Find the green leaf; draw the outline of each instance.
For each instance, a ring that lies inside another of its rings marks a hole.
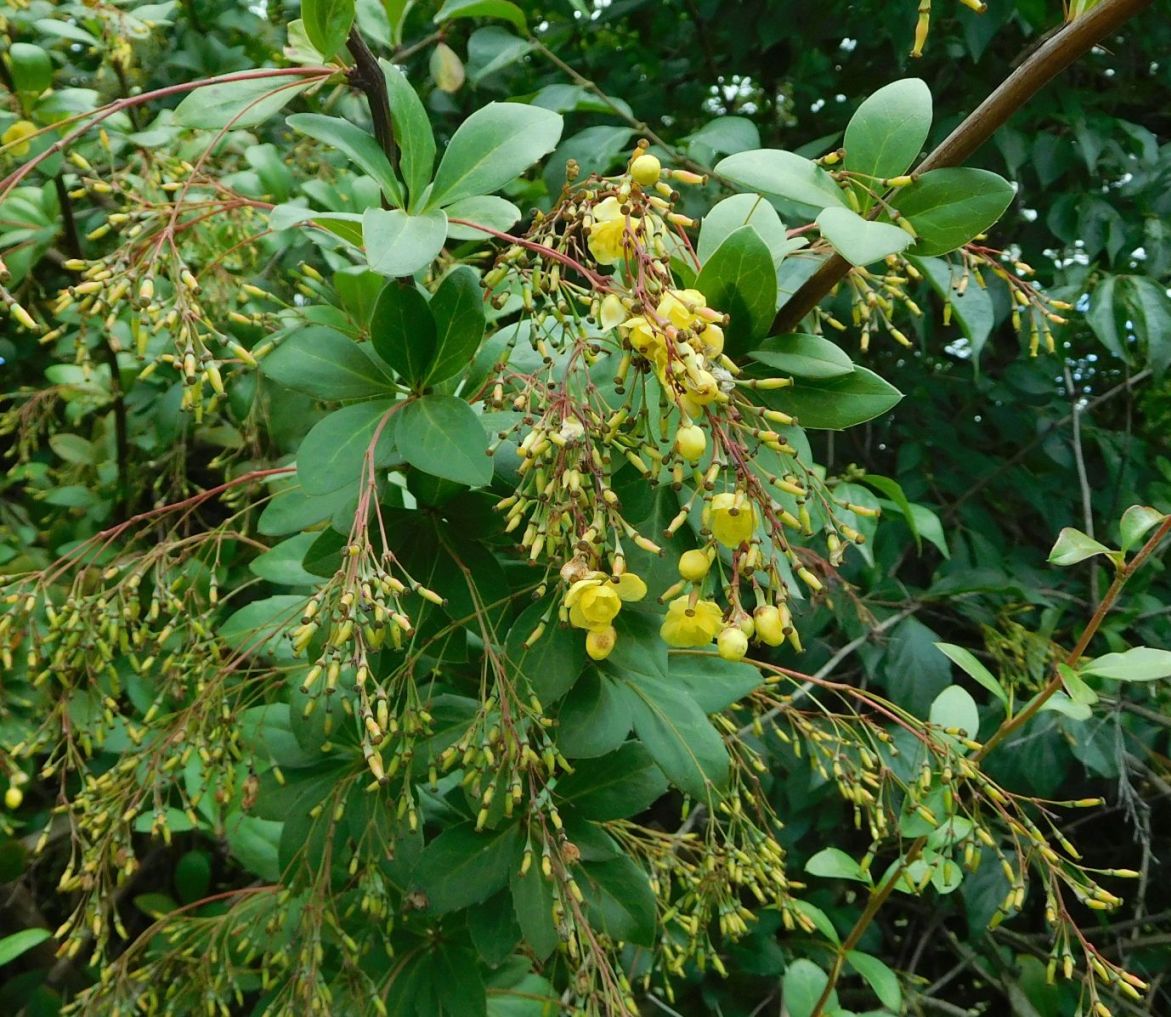
[[[913,242],[911,235],[899,227],[889,223],[870,221],[849,209],[835,207],[824,209],[817,217],[816,222],[823,236],[841,256],[855,266],[864,266],[901,252]]]
[[[401,70],[389,61],[379,60],[387,86],[395,137],[400,147],[400,168],[409,191],[411,211],[416,211],[430,182],[435,160],[436,146],[428,115],[418,95]]]
[[[1053,694],[1039,709],[1043,712],[1056,712],[1078,722],[1088,720],[1092,715],[1092,707],[1087,703],[1074,701],[1065,693],[1060,691]]]
[[[218,636],[230,647],[237,652],[250,656],[279,656],[283,653],[287,656],[291,651],[281,636],[297,622],[304,607],[305,599],[302,595],[283,594],[254,601],[238,609],[219,625]]]
[[[635,680],[626,671],[621,680],[632,694],[628,697],[628,705],[636,733],[670,781],[677,787],[700,802],[707,802],[727,783],[730,762],[724,742],[703,711],[691,697],[668,680],[656,676],[639,674]]]
[[[393,391],[393,381],[362,347],[349,337],[327,326],[312,326],[299,329],[281,342],[275,350],[261,361],[261,374],[280,385],[322,400],[341,401],[383,396]]]
[[[701,263],[705,263],[725,239],[738,228],[748,226],[754,228],[769,249],[775,266],[793,248],[795,242],[790,240],[785,227],[774,207],[762,195],[746,194],[736,194],[724,199],[714,205],[702,219],[696,251]]]
[[[902,994],[897,975],[892,969],[877,957],[856,951],[849,951],[846,955],[847,960],[869,985],[881,1003],[895,1013],[902,1013]]]
[[[1065,527],[1061,531],[1047,559],[1050,564],[1065,566],[1077,563],[1099,554],[1110,556],[1112,553],[1110,549],[1081,531],[1071,527]]]
[[[433,955],[433,982],[441,1009],[441,1017],[487,1017],[487,994],[477,957],[471,950],[445,943]]]
[[[51,57],[47,51],[40,46],[25,42],[12,42],[7,51],[7,62],[10,75],[17,92],[38,95],[51,86],[53,69]]]
[[[279,846],[284,823],[245,815],[237,811],[225,821],[224,826],[228,847],[231,854],[246,870],[269,882],[275,882],[280,879]]]
[[[51,938],[51,932],[42,928],[29,928],[4,936],[0,941],[0,967],[9,963],[31,949]]]
[[[492,239],[492,234],[474,226],[454,222],[458,219],[477,224],[499,232],[507,232],[521,219],[521,211],[513,203],[498,196],[484,195],[461,199],[447,206],[449,239],[484,241]]]
[[[295,96],[309,87],[314,82],[275,76],[271,78],[255,78],[242,80],[213,82],[192,92],[181,101],[174,111],[175,122],[182,127],[217,130],[229,127],[236,129],[256,126],[277,112]]]
[[[645,871],[627,856],[604,861],[584,862],[578,870],[578,883],[585,897],[587,913],[606,935],[616,940],[647,947],[654,946],[656,939],[656,899]]]
[[[715,167],[716,174],[743,188],[786,198],[821,209],[833,206],[845,206],[844,196],[831,177],[812,161],[788,151],[773,149],[760,149],[733,154],[720,161]]]
[[[458,266],[446,275],[431,299],[430,311],[434,320],[436,336],[436,352],[426,375],[426,384],[434,384],[456,376],[471,363],[484,335],[486,320],[484,310],[484,296],[478,276],[468,266]]]
[[[377,300],[371,317],[370,328],[373,347],[379,356],[408,384],[416,386],[422,383],[435,356],[436,340],[435,323],[426,297],[412,284],[392,282],[385,285]]]
[[[757,349],[749,351],[748,356],[752,359],[785,373],[816,380],[834,378],[851,374],[855,366],[846,353],[834,343],[820,336],[798,333],[769,337]]]
[[[344,44],[355,19],[355,0],[301,0],[301,11],[304,29],[309,40],[325,61],[329,60]]]
[[[390,400],[375,400],[338,409],[322,419],[308,433],[297,450],[297,475],[304,492],[311,496],[325,495],[346,487],[356,491],[365,478],[366,453],[383,419],[395,404]],[[382,428],[373,457],[375,467],[384,467],[394,461],[395,453],[393,436],[394,428],[389,421]]]
[[[967,738],[974,739],[978,733],[979,725],[979,714],[977,705],[970,693],[960,686],[954,685],[945,689],[935,698],[930,709],[929,718],[930,722],[944,728],[961,730]]]
[[[973,361],[978,361],[982,350],[990,336],[995,323],[995,313],[992,298],[987,288],[976,284],[968,285],[961,292],[958,287],[965,274],[963,266],[953,265],[939,258],[911,258],[912,262],[928,279],[932,287],[941,299],[950,307],[963,335],[970,341]]]
[[[271,703],[248,708],[239,715],[237,722],[243,744],[262,763],[272,762],[282,767],[296,768],[309,766],[321,760],[321,753],[316,750],[306,750],[297,740],[290,712],[291,708],[288,703]]]
[[[428,395],[410,402],[403,408],[397,425],[395,438],[400,454],[409,464],[426,473],[472,487],[484,486],[491,481],[493,473],[492,459],[487,455],[488,439],[480,419],[466,402],[456,397],[444,395]]]
[[[596,668],[589,668],[574,685],[566,696],[559,712],[557,735],[558,748],[567,757],[576,759],[600,756],[614,751],[622,744],[631,728],[631,718],[624,690],[607,676],[599,674]],[[575,636],[584,643],[584,633],[574,632]]]
[[[788,965],[783,978],[783,1008],[789,1017],[810,1017],[828,982],[828,975],[813,962],[803,958],[799,958]],[[831,1012],[836,1008],[836,993],[830,995],[831,1002],[827,1010]]]
[[[388,158],[374,137],[355,125],[341,118],[312,113],[300,113],[286,117],[287,124],[295,130],[340,151],[356,166],[375,180],[389,200],[395,205],[401,207],[404,203],[402,188]]]
[[[1078,674],[1074,669],[1065,663],[1059,662],[1057,668],[1066,691],[1070,698],[1074,703],[1090,706],[1095,705],[1099,700],[1099,696]]]
[[[510,665],[525,679],[542,704],[550,705],[566,694],[581,674],[587,662],[583,633],[557,623],[556,617],[547,600],[530,605],[513,623],[505,642],[505,655]],[[525,646],[545,613],[553,614],[543,633],[530,648]]]
[[[763,681],[760,671],[750,664],[728,661],[711,652],[671,651],[668,655],[668,675],[671,683],[686,691],[705,714],[716,714],[737,702],[759,687]]]
[[[711,306],[730,315],[730,322],[726,328],[727,352],[733,356],[746,349],[753,340],[765,334],[771,324],[775,312],[776,276],[771,253],[754,226],[742,226],[728,235],[703,266],[695,282],[695,288],[702,292]]]
[[[753,121],[743,116],[721,116],[709,122],[688,137],[689,144],[698,142],[716,152],[726,155],[759,148],[760,144],[760,133]]]
[[[559,779],[556,792],[564,806],[571,806],[577,815],[596,821],[624,819],[644,811],[666,792],[669,783],[645,747],[636,742],[626,742],[615,752],[600,757],[578,761],[573,773]]]
[[[314,532],[296,534],[249,562],[249,570],[255,575],[270,582],[286,586],[316,585],[320,577],[305,570],[301,562],[316,537]]]
[[[1126,682],[1146,682],[1171,677],[1171,650],[1148,647],[1136,647],[1126,651],[1108,654],[1082,664],[1079,670],[1082,674]]]
[[[448,205],[462,198],[492,193],[511,181],[542,157],[554,150],[561,135],[563,121],[559,115],[538,107],[509,103],[493,102],[479,109],[465,120],[455,132],[445,151],[436,175],[429,201],[430,208]]]
[[[507,885],[511,870],[520,863],[521,837],[519,827],[514,823],[492,831],[477,833],[470,822],[448,828],[424,849],[417,873],[418,881],[427,896],[430,908],[434,913],[441,914],[460,909],[488,898]]]
[[[417,215],[410,215],[400,209],[388,210],[370,207],[363,215],[362,230],[368,265],[374,271],[389,277],[408,277],[429,265],[442,249],[447,237],[447,216],[441,209],[432,209]]]
[[[485,79],[518,62],[535,48],[535,43],[519,37],[509,30],[497,25],[483,26],[473,32],[467,42],[467,61],[468,79],[472,85],[477,85]]]
[[[206,896],[211,882],[211,861],[208,852],[197,850],[191,850],[182,855],[176,865],[174,878],[175,888],[182,903],[191,903]]]
[[[857,365],[850,374],[830,379],[799,381],[790,389],[758,393],[759,397],[769,405],[795,416],[802,427],[817,429],[843,429],[877,417],[891,409],[903,398],[902,393],[869,369]]]
[[[1150,529],[1162,522],[1167,516],[1150,506],[1134,505],[1126,509],[1122,516],[1120,524],[1121,542],[1120,549],[1125,554],[1140,543]]]
[[[1008,181],[994,173],[978,169],[962,167],[932,170],[923,174],[912,183],[895,194],[890,203],[913,225],[919,238],[912,249],[917,256],[940,255],[959,248],[994,224],[1007,208],[1015,195],[1015,189]]]
[[[933,119],[932,98],[926,83],[917,78],[907,78],[890,83],[874,93],[861,104],[846,127],[844,168],[851,172],[881,178],[888,178],[902,175],[911,167],[926,141]]]
[[[869,874],[865,872],[856,860],[838,848],[828,847],[819,851],[809,859],[805,866],[805,871],[812,875],[827,878],[846,879],[871,884],[872,880]]]
[[[971,652],[960,646],[944,642],[937,642],[933,644],[946,656],[977,683],[990,692],[1007,707],[1009,702],[1008,695],[999,681]]]
[[[548,958],[561,941],[553,918],[554,898],[552,880],[543,876],[540,865],[533,863],[526,874],[521,875],[518,867],[511,873],[510,880],[514,911],[525,941],[533,950],[538,960],[542,961]]]
[[[460,18],[497,18],[509,21],[522,33],[526,31],[527,25],[525,16],[520,7],[508,0],[447,0],[434,16],[433,21],[437,24]]]

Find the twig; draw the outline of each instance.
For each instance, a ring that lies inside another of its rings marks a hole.
[[[1082,503],[1084,532],[1090,537],[1094,537],[1094,525],[1092,495],[1085,463],[1081,437],[1080,417],[1084,409],[1080,404],[1080,397],[1074,385],[1071,371],[1068,362],[1064,366],[1064,376],[1067,392],[1071,400],[1072,444]],[[1090,601],[1093,606],[1097,605],[1099,598],[1098,567],[1090,567]]]
[[[1032,53],[915,169],[913,176],[934,169],[961,165],[1017,111],[1027,103],[1040,89],[1098,42],[1151,4],[1154,0],[1102,0],[1091,12],[1064,25],[1046,42]],[[824,263],[778,312],[773,325],[773,333],[792,331],[849,272],[851,265],[836,253]]]

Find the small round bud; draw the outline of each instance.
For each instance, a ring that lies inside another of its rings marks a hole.
[[[779,646],[784,641],[784,623],[779,609],[772,605],[757,607],[754,613],[755,629],[756,638],[767,645],[772,646]]]
[[[694,424],[680,426],[676,434],[675,448],[682,457],[692,463],[698,462],[706,448],[706,435],[702,428]]]
[[[23,793],[18,787],[9,787],[5,793],[4,798],[4,804],[10,810],[15,810],[19,809],[23,801]]]
[[[591,659],[599,661],[607,658],[614,648],[617,638],[617,634],[613,625],[603,629],[588,632],[586,639],[586,650]]]
[[[706,552],[698,549],[691,549],[682,555],[679,562],[679,572],[682,578],[690,582],[701,582],[710,569],[711,562]]]
[[[633,179],[642,186],[652,186],[659,180],[661,169],[661,164],[658,158],[649,154],[643,154],[636,158],[631,165],[630,172]]]
[[[728,626],[721,631],[717,638],[717,646],[719,654],[722,658],[731,661],[740,661],[748,651],[748,638],[740,628],[735,626]]]

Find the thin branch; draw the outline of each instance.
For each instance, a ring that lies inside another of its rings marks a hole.
[[[1083,518],[1083,530],[1091,538],[1095,537],[1092,494],[1085,462],[1081,436],[1081,415],[1085,409],[1080,403],[1080,396],[1075,387],[1068,361],[1064,366],[1064,378],[1068,395],[1071,401],[1072,444],[1081,497]],[[1099,600],[1098,567],[1090,567],[1090,604],[1096,606]]]
[[[1066,24],[1024,60],[914,171],[914,176],[934,169],[961,165],[1045,85],[1093,46],[1150,5],[1154,0],[1102,0],[1091,12]],[[852,266],[836,253],[824,263],[778,312],[773,325],[773,333],[792,331],[848,273]]]

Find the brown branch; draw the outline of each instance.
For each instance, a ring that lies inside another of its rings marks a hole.
[[[933,151],[916,167],[913,176],[935,169],[961,165],[1045,85],[1098,42],[1150,5],[1153,0],[1102,0],[1091,12],[1065,25],[1033,52]],[[778,312],[773,324],[773,333],[792,331],[850,271],[850,263],[835,253],[797,291]]]
[[[399,151],[395,140],[387,87],[383,73],[377,59],[355,26],[347,39],[347,48],[355,61],[355,67],[348,72],[350,83],[365,94],[370,110],[375,137],[397,174],[399,167]]]

